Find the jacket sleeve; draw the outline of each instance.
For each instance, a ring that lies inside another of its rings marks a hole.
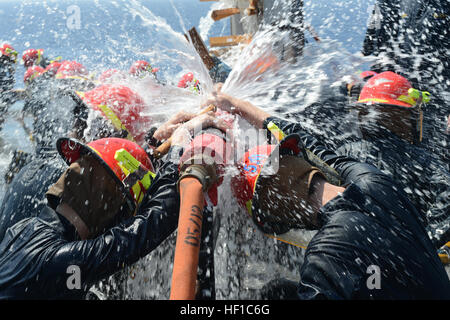
[[[407,261],[413,265],[428,266],[435,269],[437,273],[443,271],[434,249],[426,233],[418,211],[407,197],[405,192],[388,176],[370,164],[361,162],[346,156],[340,156],[303,130],[300,124],[292,123],[277,118],[269,117],[264,124],[268,128],[279,130],[285,135],[296,134],[300,136],[308,158],[338,175],[346,190],[329,202],[319,210],[319,221],[321,228],[308,245],[305,255],[305,260],[300,271],[299,296],[303,299],[351,299],[355,293],[365,289],[361,276],[365,276],[365,268],[361,268],[358,261],[363,261],[368,266],[373,264],[380,266],[384,263],[388,269],[391,263],[401,270],[409,270],[406,263],[404,268],[400,267]],[[415,268],[410,274],[421,274]],[[397,284],[401,282],[395,278],[391,283]],[[390,243],[390,247],[385,247],[385,243]],[[388,273],[396,275],[396,270]],[[429,276],[434,271],[427,271]]]
[[[67,278],[67,267],[74,265],[79,268],[83,288],[88,288],[96,282],[118,271],[125,265],[132,264],[152,251],[177,228],[179,209],[179,196],[177,191],[178,171],[177,163],[172,157],[176,158],[182,150],[181,148],[172,148],[166,162],[159,170],[135,216],[120,224],[94,239],[63,243],[56,251],[43,269],[45,273],[55,281],[56,275],[61,275],[61,281]],[[66,286],[64,281],[61,285]]]
[[[339,155],[330,149],[318,139],[306,132],[301,125],[302,124],[287,121],[274,117],[270,117],[265,120],[263,125],[269,132],[280,131],[283,137],[292,134],[297,134],[300,136],[306,156],[310,162],[321,170],[325,175],[330,183],[337,185],[346,185],[357,179],[361,171],[368,171],[372,172],[375,168],[369,165],[347,156]]]
[[[357,185],[366,195],[381,202],[390,201],[391,197],[395,197],[395,212],[404,212],[407,207],[406,214],[396,218],[403,221],[408,225],[413,225],[418,226],[422,231],[425,227],[419,213],[408,198],[405,192],[388,176],[372,165],[344,155],[339,155],[329,148],[319,140],[306,132],[300,124],[290,122],[274,117],[269,117],[263,124],[271,128],[275,127],[285,135],[294,134],[298,134],[301,138],[302,146],[309,161],[323,172],[329,182],[335,185],[348,186],[353,183]]]

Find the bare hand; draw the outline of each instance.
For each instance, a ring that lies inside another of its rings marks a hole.
[[[172,145],[185,146],[191,142],[192,137],[195,132],[199,132],[203,129],[210,127],[214,127],[224,132],[230,129],[230,125],[224,121],[215,117],[213,112],[209,112],[204,114],[196,116],[189,121],[179,126],[175,131],[172,136]]]
[[[217,92],[221,92],[223,85],[223,83],[217,83],[216,85],[215,83],[214,90]]]
[[[212,104],[216,106],[218,108],[224,111],[231,113],[236,113],[236,108],[239,107],[239,100],[233,97],[219,91],[214,91],[211,96],[206,103],[208,105]]]
[[[184,111],[180,111],[168,121],[161,126],[154,132],[153,137],[158,140],[161,141],[166,140],[170,137],[171,137],[175,130],[180,127],[183,123],[188,121],[194,118],[196,114],[186,112]]]
[[[213,104],[218,108],[229,113],[241,116],[252,124],[259,128],[263,127],[264,120],[268,118],[270,114],[259,108],[247,101],[241,100],[221,92],[213,92],[212,96],[208,99],[207,104]]]

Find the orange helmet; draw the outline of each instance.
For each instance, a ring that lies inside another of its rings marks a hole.
[[[36,65],[40,64],[41,61],[43,56],[44,50],[42,49],[28,49],[23,53],[22,58],[23,63],[26,68],[30,67],[36,64]]]
[[[68,138],[61,138],[57,140],[57,150],[69,166],[83,155],[90,155],[100,162],[107,170],[117,182],[122,189],[127,198],[129,207],[133,212],[141,202],[152,181],[155,176],[154,169],[149,157],[143,148],[135,143],[126,139],[116,138],[105,138],[94,141],[86,145],[76,140]]]
[[[143,113],[147,112],[147,107],[143,99],[135,92],[126,86],[113,84],[106,84],[95,88],[87,92],[77,92],[84,102],[93,109],[100,111],[105,118],[109,119],[117,130],[125,131],[127,139],[134,141],[141,145],[145,142],[145,136],[150,128],[151,122],[151,118]]]
[[[0,48],[0,56],[5,56],[9,58],[9,60],[15,63],[17,62],[17,60],[18,52],[10,45],[6,43],[4,43]]]
[[[45,70],[42,67],[38,66],[33,66],[29,68],[28,68],[24,76],[24,82],[25,84],[29,84],[35,79],[44,73]]]
[[[141,60],[134,62],[130,68],[129,73],[134,76],[141,77],[143,77],[151,73],[154,77],[155,75],[158,70],[159,72],[159,68],[152,68],[152,67],[149,62],[148,62],[144,60]]]

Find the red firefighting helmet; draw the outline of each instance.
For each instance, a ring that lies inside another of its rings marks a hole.
[[[391,71],[386,71],[372,76],[366,83],[362,89],[357,103],[374,104],[384,104],[410,108],[416,106],[417,99],[412,92],[412,85],[407,79]],[[427,96],[426,94],[424,97],[424,102],[428,102]]]
[[[45,70],[42,67],[38,66],[32,66],[26,70],[24,77],[24,83],[27,84],[31,83],[32,81],[44,73]]]
[[[148,61],[140,60],[135,62],[134,62],[130,68],[129,73],[134,76],[144,76],[148,74],[154,74],[160,69],[158,68],[153,68]]]
[[[37,66],[41,61],[43,56],[44,50],[42,49],[28,49],[23,53],[22,57],[22,61],[25,67],[30,67],[36,64]]]
[[[111,84],[104,84],[93,89],[87,92],[77,92],[85,103],[92,108],[101,112],[104,117],[110,120],[114,127],[118,130],[125,130],[127,134],[127,139],[134,141],[141,145],[144,143],[146,134],[150,128],[152,118],[145,114],[147,112],[147,107],[143,99],[135,92],[129,88],[123,85]]]
[[[372,76],[366,83],[362,89],[356,105],[370,105],[392,107],[397,109],[388,109],[385,111],[391,113],[401,111],[397,108],[402,108],[408,111],[411,130],[409,135],[403,137],[414,143],[418,143],[422,141],[422,123],[423,117],[422,104],[430,101],[430,93],[425,91],[421,91],[414,89],[409,81],[405,78],[391,71],[386,71]],[[385,124],[392,131],[396,132],[399,126],[390,124]]]
[[[80,63],[79,63],[75,61],[63,61],[60,66],[57,72],[56,77],[58,79],[75,78],[79,78],[86,79],[87,76],[88,78],[89,73],[86,67]]]
[[[44,71],[46,75],[50,76],[51,77],[55,76],[57,73],[62,64],[61,62],[55,61],[57,62],[53,62],[46,67]]]
[[[69,166],[83,155],[89,155],[100,162],[117,182],[126,196],[129,208],[133,213],[141,202],[152,181],[155,176],[154,169],[149,157],[143,148],[135,143],[126,139],[116,138],[105,138],[93,141],[86,145],[76,140],[69,138],[61,138],[57,140],[57,150]]]
[[[186,88],[196,93],[200,93],[200,83],[194,76],[192,72],[190,72],[185,74],[184,74],[178,83],[178,87],[181,88]]]
[[[0,48],[0,56],[5,56],[9,58],[9,60],[15,63],[17,62],[17,59],[18,53],[10,44],[6,43],[4,43]]]
[[[240,174],[234,177],[232,185],[234,194],[238,202],[242,207],[246,208],[249,214],[252,215],[252,200],[258,178],[265,163],[275,149],[277,145],[261,145],[251,149],[244,154],[242,165],[239,165],[239,170]]]

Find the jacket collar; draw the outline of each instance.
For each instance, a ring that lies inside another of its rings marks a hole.
[[[59,233],[63,235],[64,238],[68,240],[75,241],[80,240],[79,236],[75,228],[66,218],[59,214],[49,206],[45,206],[38,215],[38,218],[45,222],[48,225]]]

